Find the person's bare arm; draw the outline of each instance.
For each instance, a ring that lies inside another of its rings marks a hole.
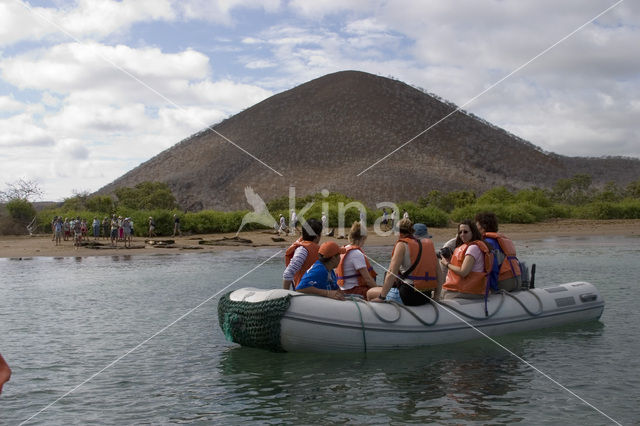
[[[384,282],[380,295],[386,297],[386,296],[392,287],[398,275],[400,266],[404,257],[406,246],[405,244],[398,244],[396,247],[390,263],[389,269]],[[376,302],[382,301],[381,297],[371,300]]]

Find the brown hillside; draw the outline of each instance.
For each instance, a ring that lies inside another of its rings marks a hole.
[[[191,210],[206,208],[226,210],[250,207],[245,200],[244,187],[251,186],[266,200],[287,195],[289,185],[295,186],[297,196],[327,190],[341,192],[362,200],[373,206],[376,202],[416,199],[435,189],[447,191],[462,189],[482,191],[501,184],[513,189],[535,186],[549,187],[559,179],[586,172],[592,175],[596,184],[611,181],[624,185],[640,176],[640,160],[617,158],[600,159],[567,157],[546,153],[531,144],[492,125],[462,112],[457,112],[359,177],[359,173],[454,110],[454,106],[398,81],[355,71],[345,71],[324,76],[274,96],[216,125],[214,129],[282,174],[278,175],[208,129],[194,135],[157,155],[101,189],[98,193],[109,193],[119,186],[132,186],[143,181],[162,181],[168,183],[182,207]]]

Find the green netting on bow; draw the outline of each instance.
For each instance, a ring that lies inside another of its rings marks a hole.
[[[280,320],[290,304],[290,295],[280,298],[254,303],[242,301],[231,301],[230,292],[221,297],[218,303],[218,317],[220,326],[227,340],[246,346],[266,349],[277,352],[284,352],[280,342]]]

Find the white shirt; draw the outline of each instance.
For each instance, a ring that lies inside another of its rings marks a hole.
[[[308,252],[306,248],[302,246],[296,248],[289,264],[286,268],[283,273],[283,280],[289,281],[293,281],[296,273],[301,269],[308,255]]]
[[[341,255],[341,259],[345,257],[343,267],[343,272],[345,277],[353,275],[359,275],[357,271],[363,268],[367,268],[364,254],[359,250],[353,250],[345,255]],[[351,278],[345,278],[345,282],[344,286],[341,286],[341,289],[348,290],[358,285],[358,277],[356,276]],[[348,248],[352,246],[350,245],[345,247]]]

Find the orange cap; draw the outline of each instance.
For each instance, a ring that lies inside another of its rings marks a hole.
[[[322,244],[319,249],[319,253],[325,258],[329,258],[334,256],[338,254],[344,253],[345,251],[344,249],[339,247],[335,242],[330,241]]]

